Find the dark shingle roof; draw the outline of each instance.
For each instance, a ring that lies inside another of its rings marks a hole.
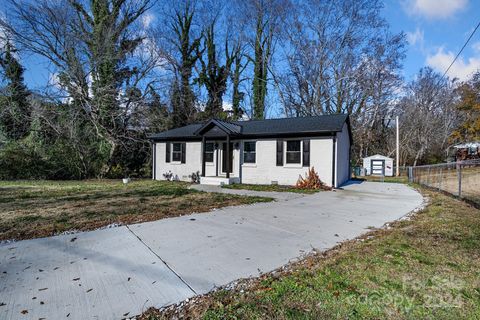
[[[197,133],[212,122],[221,126],[240,137],[255,136],[266,136],[304,134],[311,134],[335,132],[341,131],[345,122],[348,121],[348,115],[344,114],[336,114],[334,115],[329,115],[306,117],[270,119],[260,120],[238,121],[231,121],[213,120],[202,123],[193,124],[151,135],[150,138],[154,140],[166,140],[179,138],[186,139],[198,139],[202,137]]]

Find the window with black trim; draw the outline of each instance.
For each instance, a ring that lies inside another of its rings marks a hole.
[[[244,156],[244,163],[255,163],[256,161],[256,142],[254,141],[247,141],[249,142],[244,142],[244,148],[243,152]]]
[[[172,161],[177,162],[181,162],[182,150],[182,143],[172,143]]]
[[[213,162],[214,158],[214,143],[205,143],[204,156],[205,162]]]
[[[289,164],[300,164],[301,162],[301,141],[299,140],[288,140],[290,141],[286,141],[286,163]]]

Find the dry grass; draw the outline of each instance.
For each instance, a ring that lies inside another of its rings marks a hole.
[[[171,318],[194,319],[406,319],[480,319],[480,211],[463,202],[435,192],[422,190],[431,200],[431,204],[411,220],[396,222],[390,230],[375,230],[360,241],[349,241],[321,255],[313,255],[293,265],[286,271],[277,271],[252,280],[243,281],[233,290],[221,290],[200,298],[179,309],[170,309],[166,311],[150,310],[140,319],[167,319]]]
[[[458,195],[459,185],[458,173],[455,167],[450,167],[446,168],[440,167],[434,167],[429,170],[427,169],[419,170],[418,169],[415,182],[434,188],[450,193],[454,195]],[[461,173],[462,177],[461,181],[462,197],[478,203],[480,204],[480,166],[474,167],[463,167]]]
[[[188,189],[188,183],[144,180],[134,181],[127,185],[123,185],[121,181],[97,180],[85,181],[6,181],[0,182],[0,240],[11,239],[23,239],[48,236],[60,233],[69,230],[89,230],[115,223],[128,224],[161,219],[196,212],[204,212],[216,208],[233,205],[248,204],[261,201],[270,201],[270,198],[246,197],[223,194],[209,194]]]

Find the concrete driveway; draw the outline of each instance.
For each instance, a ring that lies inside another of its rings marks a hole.
[[[374,183],[365,182],[360,184],[353,183],[333,192],[325,192],[278,202],[227,208],[211,212],[72,235],[22,241],[0,246],[0,319],[118,319],[138,314],[151,306],[160,307],[180,301],[243,277],[255,276],[281,266],[315,248],[325,250],[344,240],[357,237],[372,227],[381,227],[384,223],[398,219],[421,205],[423,199],[419,193],[402,184]]]

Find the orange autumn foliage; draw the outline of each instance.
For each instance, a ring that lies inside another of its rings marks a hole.
[[[314,167],[311,167],[306,173],[305,178],[301,176],[299,176],[299,178],[296,184],[296,187],[300,189],[322,190],[331,190],[331,187],[327,186],[326,184],[322,182],[318,175],[318,174],[314,169]]]

